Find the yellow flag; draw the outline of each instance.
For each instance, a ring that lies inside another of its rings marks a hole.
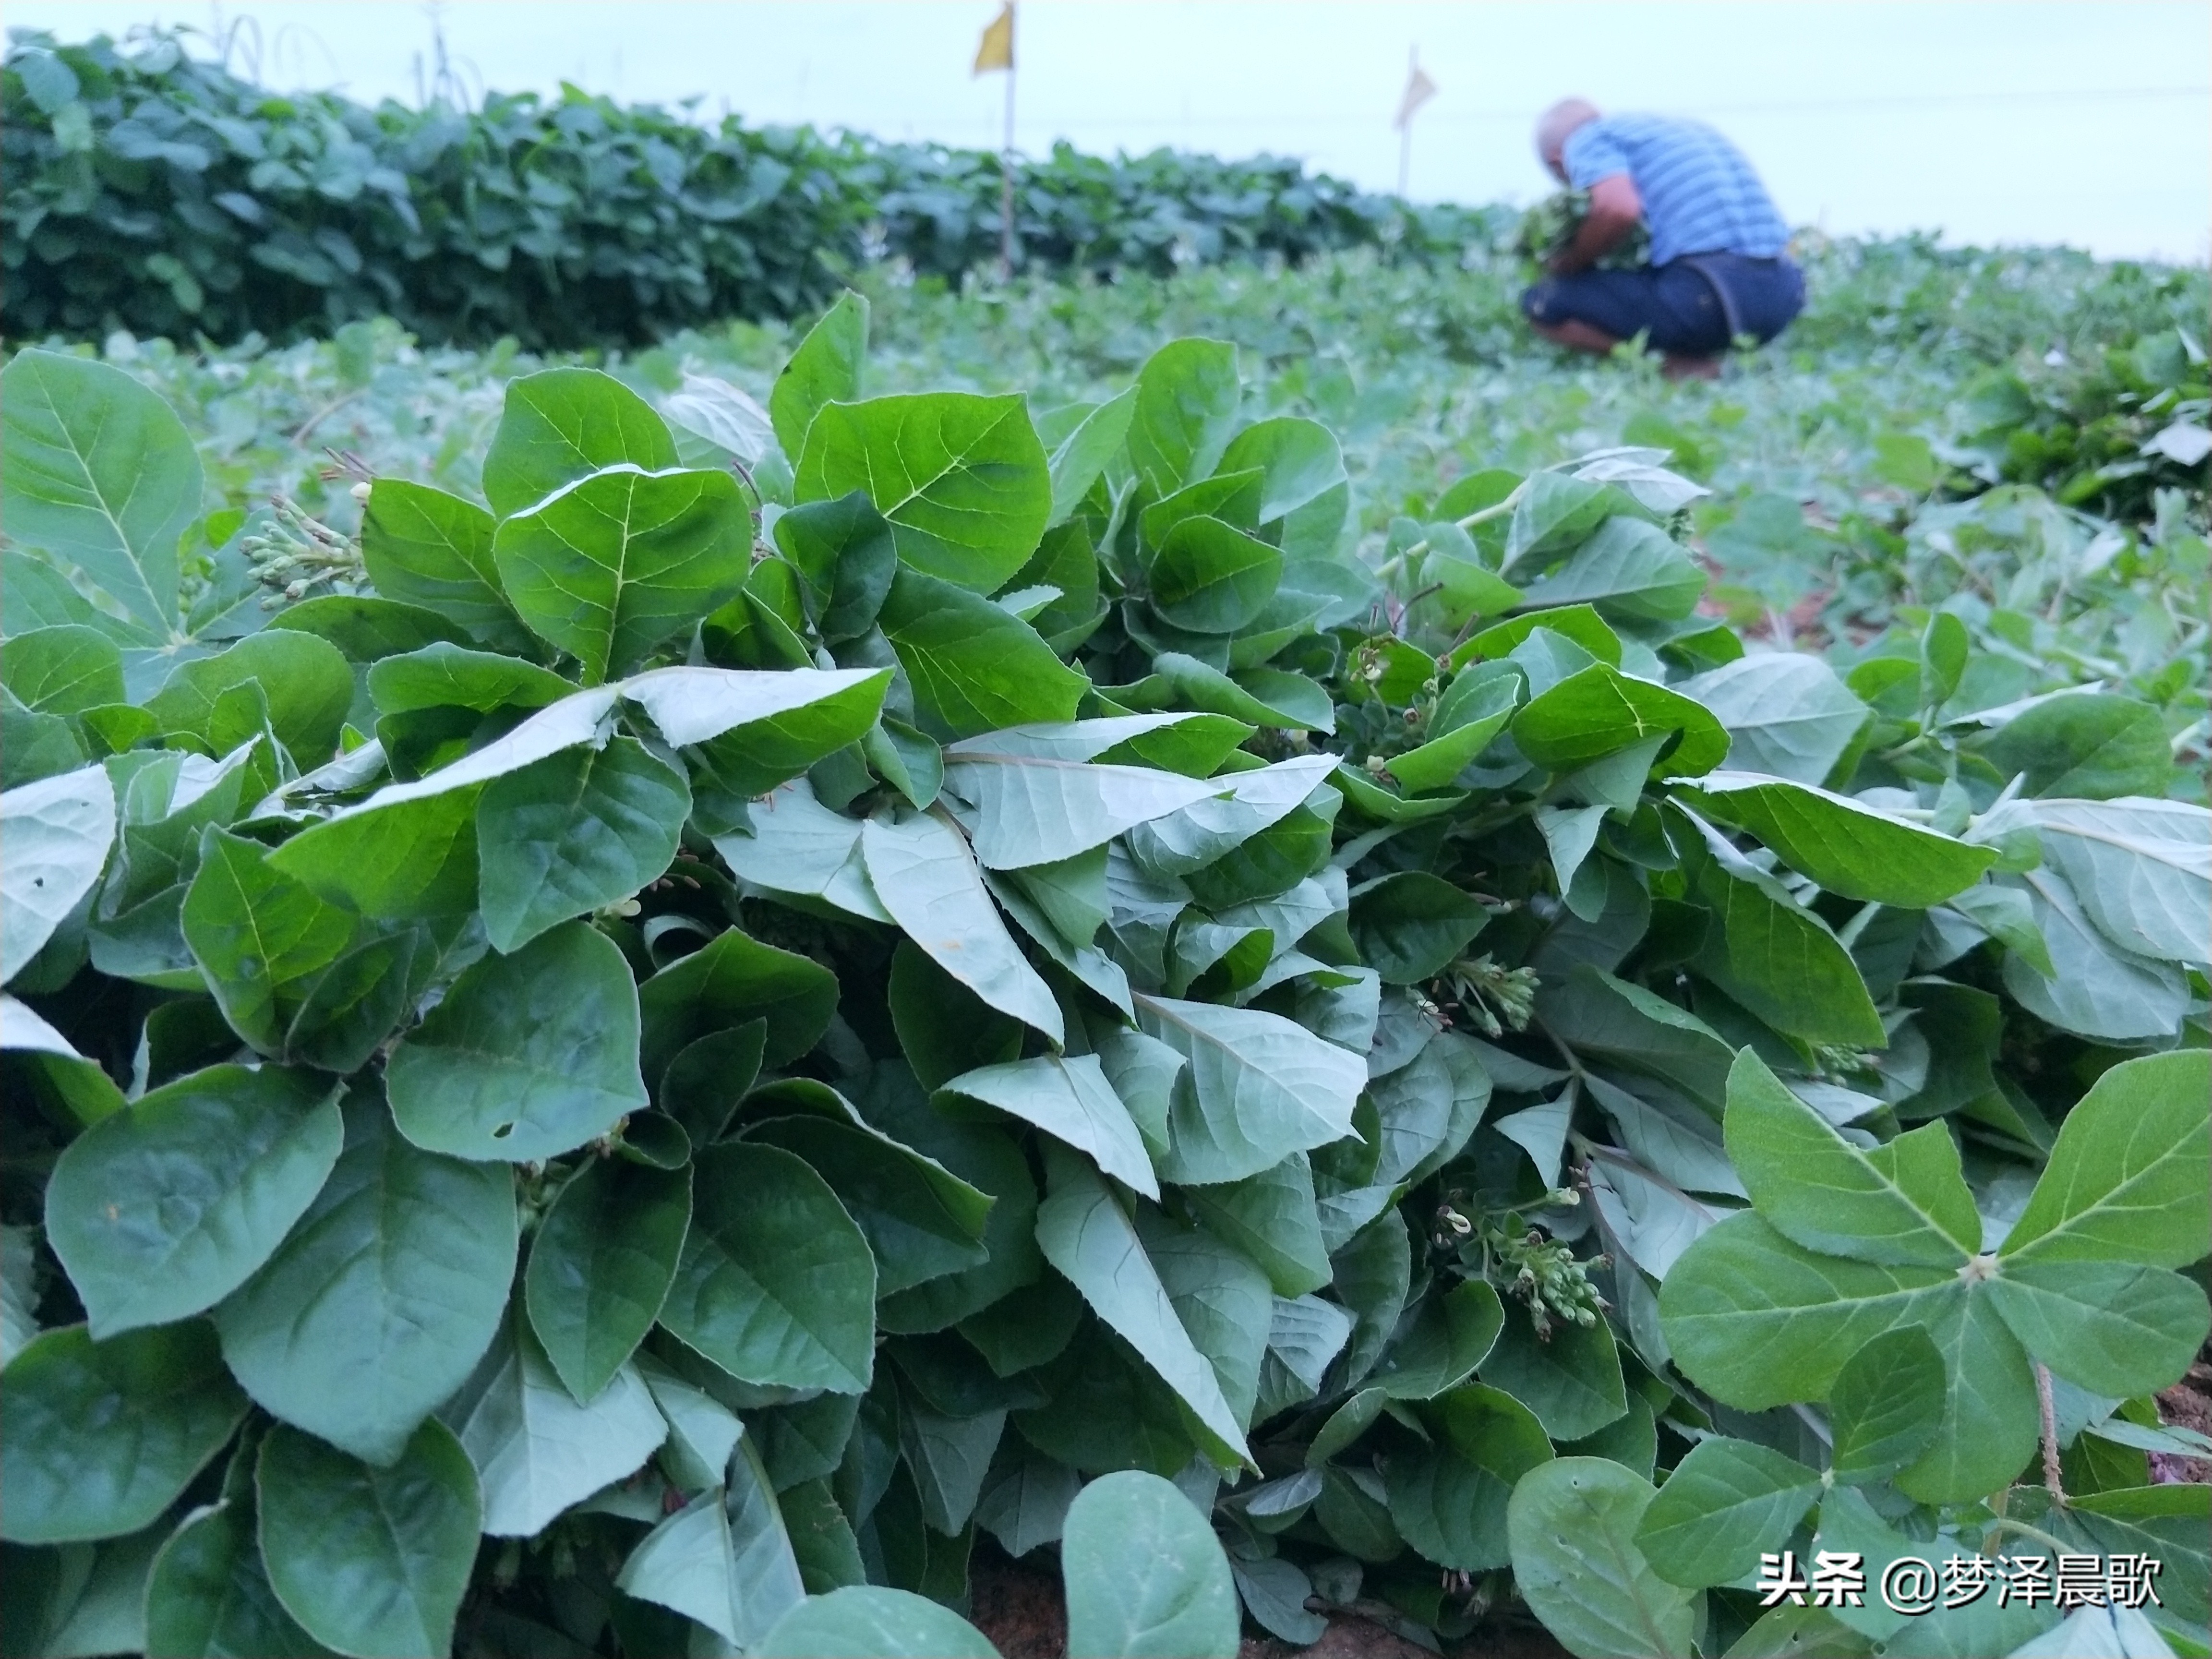
[[[973,70],[974,75],[996,70],[1012,71],[1013,65],[1014,6],[1012,0],[1007,0],[999,15],[988,27],[981,36]]]
[[[1392,125],[1401,129],[1407,127],[1415,112],[1437,94],[1438,89],[1436,84],[1416,63],[1411,66],[1409,77]]]

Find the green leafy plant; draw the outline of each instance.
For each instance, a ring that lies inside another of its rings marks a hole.
[[[1589,210],[1589,191],[1571,188],[1553,193],[1524,211],[1514,233],[1514,249],[1528,264],[1540,270],[1571,246]],[[1649,262],[1649,232],[1639,223],[1622,242],[1609,249],[1596,261],[1596,269],[1632,269]]]
[[[1000,159],[981,152],[745,125],[564,90],[559,100],[490,94],[477,109],[358,105],[334,93],[279,96],[186,50],[187,33],[155,32],[121,46],[103,35],[77,45],[35,33],[11,44],[0,82],[5,118],[6,327],[10,335],[193,334],[219,341],[313,334],[387,313],[426,338],[567,348],[647,343],[687,324],[809,313],[835,294],[840,275],[872,253],[940,283],[993,267],[1000,256]],[[1018,167],[1016,234],[1024,265],[1111,276],[1236,258],[1297,258],[1359,245],[1447,260],[1492,230],[1493,216],[1454,209],[1415,210],[1279,159],[1231,163],[1165,151],[1111,161],[1062,147]]]
[[[14,1644],[31,1652],[986,1652],[957,1618],[978,1531],[1014,1556],[1059,1544],[1079,1650],[1229,1651],[1237,1613],[1301,1643],[1347,1607],[1431,1637],[1462,1633],[1516,1595],[1577,1654],[2010,1650],[2059,1624],[2048,1605],[1886,1623],[1878,1608],[1759,1610],[1749,1575],[1773,1547],[1996,1556],[2030,1543],[2164,1553],[2163,1639],[2187,1649],[2205,1609],[2204,1488],[2151,1483],[2147,1452],[2193,1449],[2154,1407],[2205,1335],[2207,811],[2179,799],[2160,707],[2111,688],[2004,694],[1978,630],[1949,609],[1883,633],[1845,664],[1747,643],[1714,615],[1682,537],[1705,493],[1648,446],[1471,474],[1358,541],[1345,444],[1319,419],[1258,409],[1245,354],[1222,339],[1175,340],[1105,396],[1040,410],[1017,394],[867,390],[870,309],[852,295],[795,346],[761,405],[698,374],[656,392],[574,366],[512,376],[467,494],[362,466],[357,569],[272,612],[245,570],[222,633],[191,627],[180,538],[204,509],[173,413],[118,367],[33,349],[5,368],[9,605],[0,895],[6,984],[0,1499]]]

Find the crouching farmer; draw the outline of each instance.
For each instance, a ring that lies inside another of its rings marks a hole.
[[[1589,192],[1589,210],[1571,240],[1547,263],[1549,273],[1522,295],[1522,307],[1538,333],[1560,345],[1601,354],[1642,332],[1673,376],[1714,374],[1723,351],[1741,337],[1763,343],[1778,335],[1803,307],[1803,276],[1786,254],[1787,228],[1749,162],[1725,137],[1699,122],[1656,115],[1626,114],[1607,118],[1585,100],[1567,99],[1544,112],[1534,133],[1539,158],[1560,182]],[[1641,221],[1649,230],[1650,263],[1625,270],[1594,269]]]

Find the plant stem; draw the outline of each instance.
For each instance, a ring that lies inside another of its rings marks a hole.
[[[2035,1377],[2041,1418],[2041,1440],[2045,1486],[2054,1502],[2063,1507],[2068,1503],[2063,1486],[2051,1376],[2047,1367],[2038,1362],[2035,1366]]]

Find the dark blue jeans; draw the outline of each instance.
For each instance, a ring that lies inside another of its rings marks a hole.
[[[1596,270],[1544,277],[1522,294],[1523,313],[1534,322],[1552,325],[1576,319],[1623,341],[1645,331],[1650,348],[1670,354],[1707,356],[1721,351],[1740,333],[1764,343],[1776,337],[1803,307],[1803,275],[1788,258],[1758,259],[1723,252],[1681,257],[1663,265],[1616,270]]]

